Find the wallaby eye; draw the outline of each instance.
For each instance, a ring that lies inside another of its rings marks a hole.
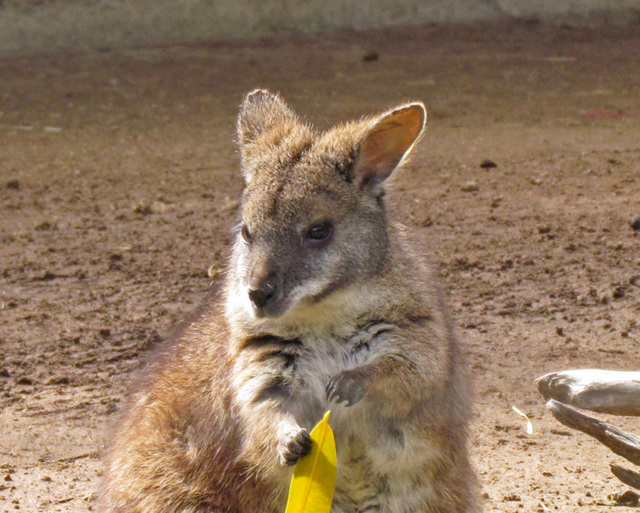
[[[243,225],[241,229],[241,235],[244,241],[248,243],[252,240],[251,234],[247,226]]]
[[[333,231],[333,227],[331,223],[327,221],[320,221],[311,226],[311,227],[307,233],[306,237],[309,242],[316,244],[328,241],[331,236]]]

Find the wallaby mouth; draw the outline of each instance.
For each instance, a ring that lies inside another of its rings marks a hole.
[[[288,308],[283,301],[276,300],[270,301],[262,306],[259,306],[252,300],[255,314],[257,318],[279,318],[287,312]]]

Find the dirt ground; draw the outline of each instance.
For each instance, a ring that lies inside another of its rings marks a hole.
[[[477,394],[472,453],[483,484],[486,511],[511,512],[528,511],[603,512],[615,503],[614,495],[627,489],[610,474],[608,464],[621,460],[584,435],[564,429],[548,413],[532,381],[543,373],[569,368],[639,369],[640,363],[640,232],[632,230],[630,219],[640,212],[640,34],[636,28],[575,28],[505,23],[450,27],[426,27],[303,38],[287,35],[251,42],[221,43],[69,55],[0,59],[0,511],[85,511],[93,507],[106,428],[122,401],[143,354],[196,304],[226,260],[241,182],[233,139],[236,109],[246,92],[260,86],[280,91],[294,107],[320,127],[390,107],[406,99],[422,99],[429,108],[429,129],[410,164],[392,182],[390,197],[395,209],[441,270],[470,360]],[[534,424],[531,436],[512,405],[525,412]],[[613,418],[616,423],[640,431],[637,421]],[[486,158],[497,166],[481,167]]]

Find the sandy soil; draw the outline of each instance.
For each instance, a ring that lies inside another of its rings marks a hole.
[[[84,511],[92,508],[106,429],[127,390],[143,354],[167,333],[199,300],[212,281],[207,274],[224,266],[241,185],[233,142],[236,107],[248,90],[261,86],[280,91],[301,112],[320,126],[383,109],[406,99],[424,99],[430,111],[430,128],[413,161],[392,183],[393,206],[440,268],[469,354],[477,391],[472,453],[484,487],[487,511],[605,511],[625,488],[610,474],[607,463],[620,460],[588,437],[565,429],[548,414],[532,380],[547,371],[586,367],[633,369],[639,368],[640,234],[628,222],[640,209],[640,35],[632,30],[551,28],[531,23],[406,29],[303,39],[290,36],[258,41],[0,60],[0,511]],[[530,436],[512,406],[522,409],[532,421],[535,432]],[[613,419],[633,430],[634,421]],[[487,158],[498,167],[480,167]]]

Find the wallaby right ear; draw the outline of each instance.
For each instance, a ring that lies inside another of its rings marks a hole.
[[[363,189],[374,189],[391,175],[394,170],[400,165],[422,134],[426,121],[426,109],[422,103],[418,102],[401,106],[380,116],[361,140],[355,165],[355,176]]]
[[[237,123],[238,144],[241,148],[245,145],[252,142],[264,132],[276,126],[285,122],[297,120],[297,116],[280,97],[278,94],[274,94],[262,89],[257,89],[247,95],[240,108]]]

